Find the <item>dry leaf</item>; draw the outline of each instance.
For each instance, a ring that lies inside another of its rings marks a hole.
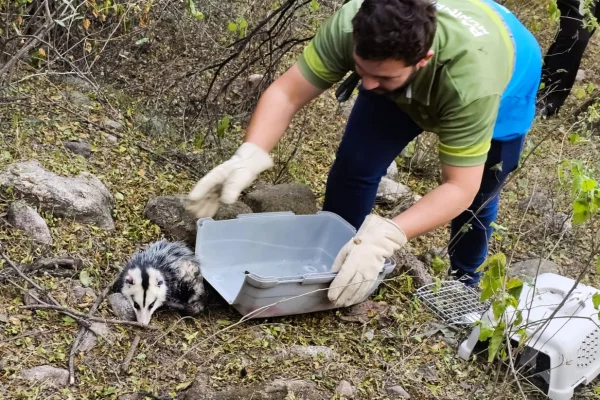
[[[38,50],[38,54],[42,57],[45,57],[46,55],[45,50],[44,52],[43,48],[39,48]]]
[[[83,22],[83,28],[87,31],[90,25],[90,23],[89,19],[86,18]]]

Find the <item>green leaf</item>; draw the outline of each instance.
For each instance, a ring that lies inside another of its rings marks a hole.
[[[136,358],[140,360],[145,360],[146,358],[146,354],[144,353],[140,353]]]
[[[228,30],[231,32],[236,32],[238,28],[238,25],[235,23],[231,21],[229,21],[228,26]]]
[[[597,182],[594,180],[589,178],[585,178],[583,182],[581,187],[583,191],[588,192],[592,190],[597,186]]]
[[[441,273],[447,270],[447,265],[444,259],[442,258],[438,255],[437,255],[433,258],[432,262],[432,266],[435,272],[440,273]]]
[[[491,337],[488,349],[488,362],[492,362],[494,359],[499,349],[503,339],[504,333],[504,324],[502,323],[495,327],[495,329]]]
[[[594,91],[595,87],[593,83],[589,83],[586,89],[587,93],[590,94]]]
[[[494,317],[498,320],[502,316],[506,309],[506,304],[500,301],[495,301],[492,306]]]
[[[145,37],[141,39],[140,39],[135,42],[136,45],[140,45],[148,42],[150,40],[146,37]]]
[[[77,322],[71,317],[67,315],[63,317],[62,320],[66,325],[71,325]]]
[[[177,385],[175,389],[177,393],[178,392],[187,389],[192,383],[194,381],[185,381],[187,382],[183,382]]]
[[[197,19],[202,19],[204,18],[204,14],[201,12],[197,11],[195,4],[193,0],[188,0],[188,10],[193,17]]]
[[[319,9],[320,5],[318,1],[316,0],[311,0],[310,7],[311,11],[315,12]]]
[[[580,224],[585,222],[589,219],[590,215],[590,205],[586,201],[581,199],[577,199],[573,205],[573,212],[574,210],[573,219],[573,224]]]
[[[506,287],[508,294],[514,298],[518,300],[520,297],[523,287],[523,283],[520,279],[516,278],[512,278],[507,282]]]
[[[221,319],[216,321],[217,325],[223,326],[227,326],[232,324],[232,322],[228,320],[225,320]]]
[[[600,305],[600,293],[595,293],[592,298],[593,304],[595,309],[598,309]]]
[[[108,388],[103,392],[104,397],[105,396],[108,396],[116,393],[116,388],[112,386]]]
[[[523,321],[522,312],[519,310],[518,309],[515,313],[515,317],[516,316],[514,321],[514,325],[519,326]]]
[[[88,272],[86,271],[88,270],[83,270],[80,272],[79,279],[81,283],[84,287],[89,287],[90,283],[90,277]]]
[[[580,135],[576,133],[571,133],[573,134],[569,135],[569,142],[572,144],[574,144],[578,142],[580,138]]]
[[[487,327],[480,326],[479,341],[485,341],[489,339],[492,335],[494,333],[494,329],[491,328],[493,327],[485,326]]]
[[[218,122],[217,131],[217,135],[221,138],[223,138],[227,130],[229,129],[231,117],[230,115],[226,115],[226,116],[219,120]]]
[[[586,94],[586,93],[585,89],[580,87],[576,90],[575,95],[577,99],[582,99]]]
[[[118,192],[116,192],[114,196],[116,200],[121,201],[125,200],[124,199],[124,195],[122,193]]]

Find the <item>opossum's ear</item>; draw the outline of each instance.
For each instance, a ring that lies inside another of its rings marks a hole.
[[[129,285],[133,285],[134,281],[132,276],[131,273],[132,272],[129,272],[126,277],[125,282],[125,283]]]

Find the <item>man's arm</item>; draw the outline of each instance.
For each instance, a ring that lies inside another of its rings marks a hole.
[[[303,107],[321,94],[324,90],[318,88],[309,82],[302,74],[297,65],[294,65],[280,77],[264,92],[259,101],[250,122],[244,141],[253,143],[260,147],[267,152],[271,151],[282,136],[296,113]]]
[[[468,167],[459,167],[442,164],[442,171],[443,183],[427,194],[406,211],[392,219],[397,223],[406,235],[408,240],[426,233],[438,227],[447,223],[464,211],[471,205],[479,189],[484,169],[484,165]]]

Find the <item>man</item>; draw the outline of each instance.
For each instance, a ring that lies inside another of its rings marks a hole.
[[[589,41],[595,30],[587,27],[584,23],[584,13],[582,9],[583,5],[579,0],[557,0],[557,5],[561,15],[559,21],[559,32],[544,58],[544,64],[542,80],[544,87],[539,94],[538,111],[540,115],[549,117],[557,114],[569,95],[575,82],[580,63]],[[597,0],[592,0],[589,5],[591,17],[600,18],[600,7],[597,7]]]
[[[259,101],[243,143],[234,156],[201,179],[189,195],[190,208],[198,217],[213,216],[221,203],[233,203],[259,174],[274,165],[268,153],[280,139],[295,113],[354,69],[361,78],[361,88],[328,178],[323,210],[337,213],[358,229],[356,236],[344,246],[334,261],[331,271],[338,272],[328,291],[329,299],[339,307],[358,303],[372,287],[386,259],[412,239],[451,221],[452,236],[457,235],[473,214],[490,196],[494,198],[472,221],[463,238],[454,245],[451,255],[451,269],[470,286],[477,285],[480,276],[475,271],[485,259],[491,230],[490,223],[496,218],[498,196],[493,192],[517,166],[525,134],[530,127],[535,114],[535,99],[541,75],[541,52],[535,39],[508,10],[488,0],[441,0],[435,4],[425,0],[351,0],[326,21],[295,64],[266,90]],[[425,129],[439,136],[443,183],[404,212],[390,220],[372,213],[377,187],[388,166],[407,144]]]

